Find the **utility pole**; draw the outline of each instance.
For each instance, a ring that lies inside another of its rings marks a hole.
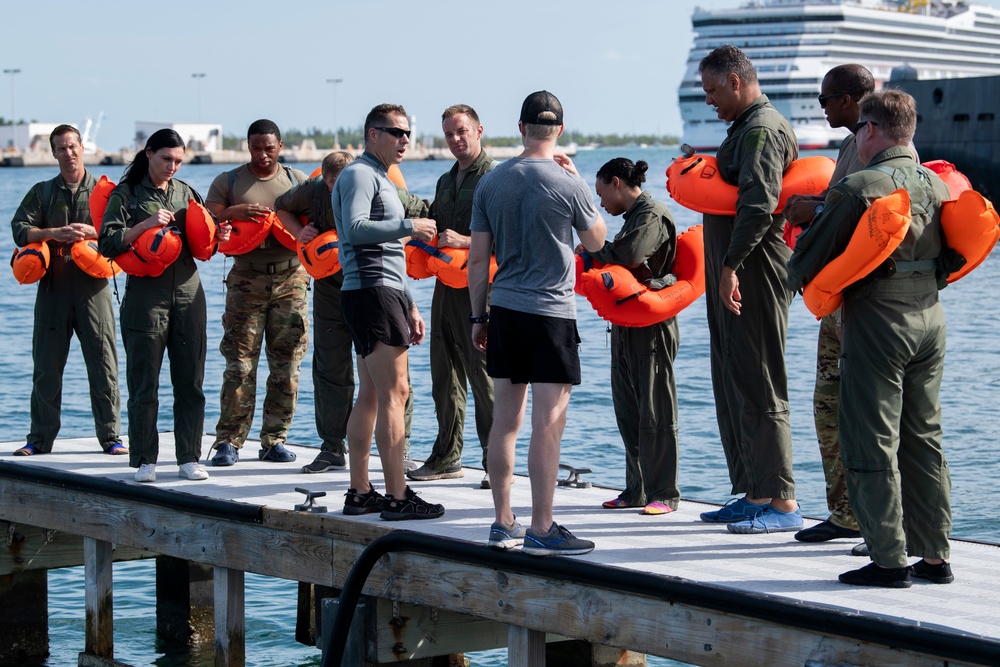
[[[332,84],[333,88],[333,110],[334,140],[334,144],[333,148],[336,150],[340,148],[339,143],[339,137],[337,119],[337,107],[336,86],[344,81],[342,78],[331,78],[326,80],[327,84]]]
[[[16,114],[15,75],[19,74],[22,70],[14,68],[3,69],[4,74],[10,75],[11,79],[11,121],[13,145],[15,152],[18,148],[18,145],[16,127],[17,127]]]
[[[198,117],[198,121],[200,124],[202,120],[201,109],[201,80],[206,77],[206,73],[192,73],[191,76],[196,80],[197,92],[197,103]]]

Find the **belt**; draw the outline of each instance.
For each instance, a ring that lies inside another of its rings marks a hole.
[[[50,245],[49,253],[51,257],[67,257],[71,255],[72,246],[66,245]]]
[[[937,268],[937,259],[931,259],[912,261],[899,261],[889,258],[882,263],[872,274],[875,278],[880,279],[890,278],[895,275],[934,270]]]
[[[300,266],[300,261],[296,256],[285,261],[272,263],[256,263],[246,260],[236,259],[235,263],[237,267],[261,273],[272,274],[283,272]]]

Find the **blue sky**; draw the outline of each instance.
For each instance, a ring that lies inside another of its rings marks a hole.
[[[81,122],[105,112],[97,143],[111,151],[131,142],[135,121],[193,121],[201,120],[221,123],[226,134],[241,135],[252,120],[268,117],[284,129],[343,126],[359,126],[368,110],[379,102],[401,103],[415,119],[418,132],[440,134],[440,111],[458,101],[476,107],[488,135],[514,136],[520,104],[526,94],[544,87],[563,101],[567,128],[584,132],[678,134],[682,131],[676,95],[693,37],[689,18],[694,7],[734,7],[741,0],[542,0],[534,3],[523,0],[301,0],[294,2],[183,0],[155,3],[143,0],[84,3],[61,0],[16,0],[3,7],[4,36],[0,42],[0,69],[20,68],[15,78],[17,117],[47,122]],[[10,76],[0,78],[0,115],[10,117]]]

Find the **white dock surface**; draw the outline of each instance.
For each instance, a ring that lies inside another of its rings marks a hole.
[[[638,509],[606,510],[600,505],[618,492],[596,487],[588,489],[557,488],[555,500],[555,521],[597,544],[594,552],[580,558],[596,564],[776,596],[902,622],[993,638],[1000,637],[1000,546],[953,540],[951,561],[956,580],[952,585],[937,585],[916,579],[910,589],[886,589],[844,586],[837,581],[837,574],[866,565],[868,560],[849,555],[851,547],[861,540],[842,540],[813,544],[796,542],[792,532],[760,535],[739,535],[728,532],[725,526],[701,522],[698,514],[717,506],[683,500],[677,512],[659,516],[642,516]],[[347,470],[303,475],[299,468],[314,459],[317,449],[289,445],[299,459],[289,464],[264,463],[257,460],[258,443],[248,441],[237,466],[226,468],[206,466],[211,478],[197,483],[178,478],[171,433],[161,433],[156,487],[212,498],[290,510],[305,499],[294,487],[327,492],[317,503],[340,515],[349,482]],[[494,517],[491,491],[478,489],[483,471],[467,467],[464,479],[409,483],[428,500],[445,505],[447,514],[437,520],[382,522],[376,514],[342,518],[470,541],[484,543]],[[10,456],[23,442],[0,443],[2,460],[133,483],[134,469],[128,467],[127,457],[105,455],[93,438],[58,440],[52,454],[28,457]],[[530,487],[527,478],[518,478],[511,489],[514,508],[526,525],[530,514]],[[379,458],[372,457],[372,481],[382,489]],[[214,438],[205,435],[203,452],[207,453]]]

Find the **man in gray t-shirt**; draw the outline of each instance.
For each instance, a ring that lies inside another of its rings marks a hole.
[[[523,551],[532,555],[580,555],[593,550],[593,542],[580,539],[553,521],[552,511],[560,444],[572,385],[581,383],[573,283],[573,228],[588,251],[602,248],[607,229],[593,204],[590,191],[567,156],[556,154],[556,143],[563,130],[563,110],[557,98],[546,90],[530,94],[522,106],[519,126],[525,151],[483,177],[474,193],[469,270],[474,345],[487,354],[487,371],[494,380],[495,410],[489,445],[488,460],[496,517],[490,531],[489,546],[505,550],[523,544]],[[530,445],[532,502],[531,526],[526,532],[516,520],[509,501],[517,434],[524,417],[528,385],[532,384],[533,425]],[[488,299],[490,253],[495,249],[498,267]],[[545,424],[538,415],[550,415]]]

